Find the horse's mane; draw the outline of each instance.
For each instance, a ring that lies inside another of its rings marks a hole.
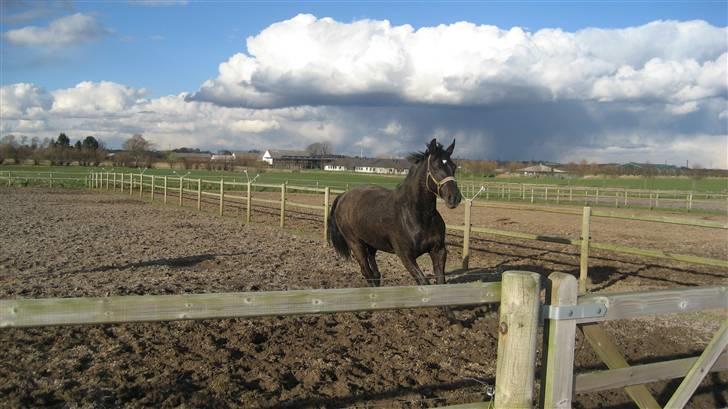
[[[415,151],[417,152],[412,152],[407,155],[407,160],[413,164],[417,164],[424,160],[427,154],[427,152]]]
[[[407,155],[407,160],[413,164],[418,164],[424,160],[428,155],[436,152],[430,152],[429,149],[423,152],[419,151],[412,152]],[[439,142],[436,145],[436,151],[442,151],[443,147]]]

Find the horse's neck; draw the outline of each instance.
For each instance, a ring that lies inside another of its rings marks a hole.
[[[425,163],[415,168],[413,174],[405,180],[398,190],[398,201],[400,205],[405,207],[409,210],[410,214],[414,214],[425,220],[431,219],[436,211],[436,198],[435,194],[428,190],[426,185],[427,172]]]

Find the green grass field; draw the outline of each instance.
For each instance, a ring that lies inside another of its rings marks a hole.
[[[703,192],[728,192],[728,178],[710,178],[694,179],[683,177],[594,177],[566,179],[554,178],[516,177],[480,178],[462,174],[458,179],[463,183],[511,183],[544,184],[570,186],[601,187],[656,190],[673,190]],[[403,180],[403,176],[393,176],[362,174],[356,174],[348,172],[330,172],[310,170],[289,172],[269,170],[262,171],[255,181],[259,183],[278,184],[287,182],[291,185],[312,186],[329,186],[333,188],[344,188],[364,184],[376,184],[392,188]],[[2,165],[0,169],[0,175],[6,172],[11,172],[17,175],[47,177],[50,172],[56,177],[83,177],[91,172],[100,171],[139,173],[139,168],[114,168],[67,166],[42,166]],[[147,169],[144,174],[164,175],[177,177],[186,175],[191,178],[217,178],[224,176],[227,180],[246,181],[246,176],[243,172],[194,170]],[[250,174],[251,179],[256,175]]]

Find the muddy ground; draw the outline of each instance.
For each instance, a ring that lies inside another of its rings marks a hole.
[[[0,406],[9,407],[396,407],[419,408],[483,400],[485,384],[493,384],[495,372],[497,311],[484,307],[456,311],[461,323],[452,325],[439,310],[417,310],[244,320],[240,319],[0,330]],[[66,190],[1,188],[0,197],[0,298],[31,297],[63,297],[280,290],[315,288],[359,287],[365,284],[354,263],[337,259],[332,250],[321,245],[321,213],[306,209],[288,213],[285,230],[278,228],[278,209],[256,209],[251,225],[241,225],[241,213],[232,203],[224,209],[229,217],[216,217],[216,202],[208,197],[201,213],[193,209],[194,201],[186,199],[184,207],[139,201],[137,196]],[[719,325],[720,313],[708,312],[612,322],[604,325],[632,364],[699,355]],[[458,270],[461,237],[449,235],[449,281],[498,280],[503,270],[524,269],[547,275],[556,270],[578,275],[578,252],[574,247],[485,236],[472,240],[471,271]],[[629,291],[702,285],[728,284],[728,270],[594,251],[590,263],[590,291]],[[726,231],[611,219],[594,219],[592,233],[593,240],[724,259],[728,251]],[[473,224],[509,230],[578,237],[581,217],[498,209],[476,209]],[[728,373],[708,375],[688,407],[711,408],[728,406]],[[576,408],[633,408],[623,390],[577,395]],[[410,285],[415,283],[392,255],[378,255],[386,285]],[[581,335],[577,334],[576,372],[604,368]],[[665,404],[679,380],[649,385],[659,402]],[[445,213],[448,224],[462,221],[461,208]],[[314,203],[321,198],[291,195],[293,200]],[[722,216],[696,216],[723,221]],[[420,263],[429,270],[427,256]]]

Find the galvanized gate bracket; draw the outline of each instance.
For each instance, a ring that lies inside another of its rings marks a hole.
[[[581,304],[570,306],[563,306],[543,305],[541,312],[542,319],[559,320],[571,320],[589,318],[597,318],[604,317],[607,313],[607,308],[606,304],[594,303],[592,304]]]

